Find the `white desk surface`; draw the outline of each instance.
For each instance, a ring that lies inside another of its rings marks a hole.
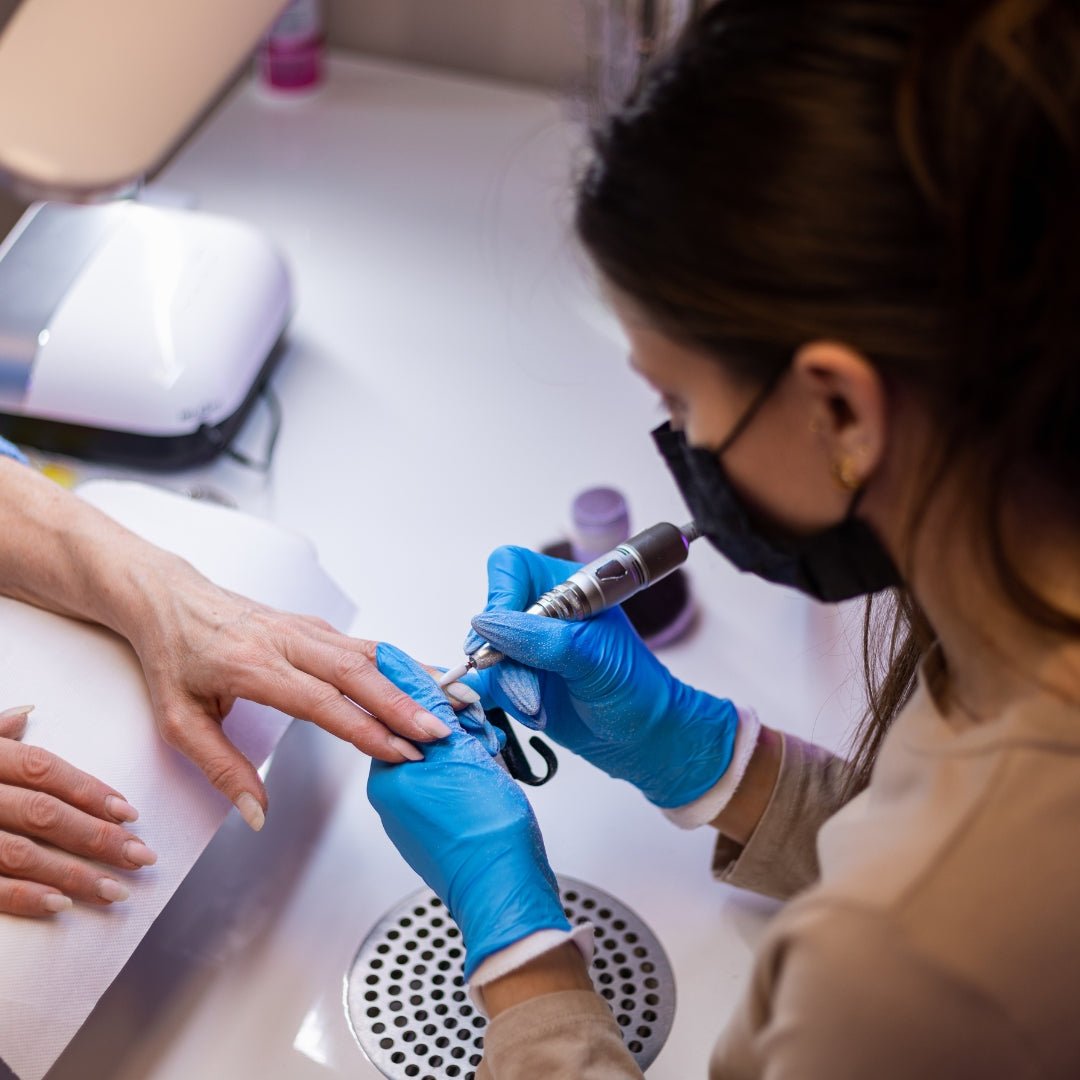
[[[306,103],[268,104],[246,83],[211,117],[159,180],[194,197],[199,208],[243,218],[270,233],[292,264],[297,301],[288,354],[275,381],[286,414],[272,481],[263,488],[228,462],[166,483],[208,482],[236,493],[241,504],[311,535],[327,569],[359,605],[366,630],[434,662],[454,662],[470,616],[484,604],[486,552],[502,541],[538,545],[561,533],[574,492],[604,482],[626,491],[638,526],[686,514],[647,433],[662,417],[652,393],[627,370],[624,348],[588,283],[569,230],[572,173],[582,160],[582,136],[562,101],[537,93],[385,64],[334,58],[324,92]],[[349,1034],[341,1003],[342,978],[357,946],[381,913],[419,885],[384,836],[363,795],[367,761],[322,733],[297,723],[274,759],[269,824],[257,837],[231,819],[51,1074],[52,1080],[378,1077]],[[675,965],[680,1005],[671,1038],[649,1075],[659,1080],[703,1077],[712,1041],[738,996],[770,904],[710,880],[708,831],[681,834],[636,794],[563,753],[558,780],[532,794],[554,867],[615,893],[651,922]],[[757,707],[764,720],[835,746],[842,742],[858,696],[855,659],[845,637],[855,619],[735,573],[703,544],[689,563],[703,614],[694,637],[663,654],[678,675]],[[258,420],[240,441],[258,443]]]

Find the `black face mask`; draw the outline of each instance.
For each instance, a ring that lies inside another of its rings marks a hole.
[[[836,602],[902,584],[893,562],[871,529],[854,515],[862,492],[856,491],[842,522],[813,534],[799,535],[771,527],[764,532],[733,488],[719,458],[734,443],[772,388],[773,383],[756,399],[721,446],[713,450],[688,446],[684,435],[666,423],[651,433],[670,470],[696,523],[717,550],[737,567],[774,583],[790,586],[821,601]]]

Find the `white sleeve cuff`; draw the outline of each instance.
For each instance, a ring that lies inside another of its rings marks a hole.
[[[513,971],[539,956],[556,948],[569,941],[574,943],[582,954],[587,967],[591,964],[594,948],[594,930],[591,923],[585,923],[568,931],[549,929],[538,931],[485,958],[474,972],[468,986],[473,1002],[487,1015],[482,990],[484,985]]]
[[[692,802],[680,807],[663,809],[664,816],[682,829],[694,829],[711,822],[724,808],[735,793],[744,776],[757,744],[761,723],[754,709],[737,706],[738,724],[731,763],[725,772],[713,787]]]

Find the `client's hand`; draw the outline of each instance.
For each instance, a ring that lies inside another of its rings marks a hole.
[[[136,820],[137,813],[117,791],[42,749],[17,742],[26,727],[28,708],[16,708],[0,713],[0,912],[14,915],[46,916],[71,908],[73,899],[101,905],[126,899],[129,891],[120,881],[74,855],[129,871],[155,863],[156,855],[123,824]]]
[[[445,736],[451,729],[381,674],[375,664],[375,643],[348,637],[318,618],[284,613],[217,587],[180,560],[170,561],[167,575],[152,576],[146,588],[154,603],[142,606],[140,618],[124,628],[142,662],[162,737],[198,765],[212,783],[232,801],[252,828],[262,828],[267,799],[255,767],[229,742],[220,725],[238,698],[248,699],[310,721],[374,757],[391,763],[423,758],[414,744]],[[475,693],[458,684],[449,691],[458,695],[455,708],[477,701]]]
[[[739,715],[731,702],[696,690],[674,678],[646,647],[621,609],[612,609],[584,622],[567,622],[523,613],[538,597],[566,579],[579,566],[514,546],[495,549],[488,561],[489,593],[487,609],[471,621],[474,629],[464,645],[468,654],[487,641],[511,658],[475,677],[486,697],[532,727],[542,727],[550,737],[614,777],[630,781],[656,805],[666,808],[681,807],[711,789],[731,763]]]
[[[5,523],[0,552],[0,593],[70,616],[101,623],[130,640],[143,666],[159,728],[165,740],[189,757],[236,806],[253,829],[262,826],[267,797],[255,769],[222,733],[221,724],[237,698],[247,698],[315,723],[367,753],[391,762],[422,756],[412,743],[446,736],[448,728],[380,675],[375,665],[375,644],[345,637],[320,620],[279,612],[215,586],[185,561],[144,541],[87,503],[19,463],[0,456],[0,519]],[[457,686],[457,701],[462,707],[478,699],[468,688]]]
[[[493,759],[489,750],[463,728],[431,678],[417,663],[392,646],[378,644],[378,668],[410,696],[441,717],[452,730],[449,736],[424,748],[424,760],[395,765],[372,761],[367,792],[388,834],[403,856],[442,900],[461,929],[467,953],[464,975],[469,978],[484,958],[541,929],[569,930],[535,818],[525,795]]]

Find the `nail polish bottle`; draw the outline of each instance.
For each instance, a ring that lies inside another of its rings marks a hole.
[[[626,498],[616,488],[598,487],[584,490],[574,498],[571,507],[570,538],[545,546],[542,553],[583,563],[589,562],[615,547],[632,535]],[[686,634],[693,625],[696,612],[686,574],[680,569],[623,603],[623,609],[646,643],[654,649],[673,642]]]
[[[261,44],[258,52],[256,70],[262,86],[270,91],[287,95],[304,95],[317,89],[323,80],[325,41],[321,0],[291,0]]]

